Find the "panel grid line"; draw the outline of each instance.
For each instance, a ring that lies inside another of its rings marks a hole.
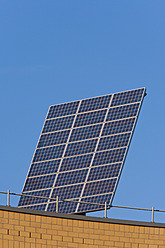
[[[143,95],[141,97],[141,104],[139,105],[135,120],[132,130],[132,135],[130,135],[130,136],[127,148],[126,149],[123,160],[123,163],[120,169],[119,175],[115,185],[113,195],[110,201],[110,206],[111,204],[113,200],[113,199],[117,186],[118,185],[122,170],[123,170],[124,163],[126,159],[126,154],[127,156],[128,151],[131,141],[135,128],[137,121],[140,111],[142,104],[145,94],[145,89],[143,89]]]
[[[64,156],[67,148],[70,137],[72,132],[75,121],[80,107],[82,101],[80,99],[79,103],[75,116],[73,121],[72,126],[70,130],[69,136],[68,137],[67,142],[64,149],[63,154],[61,159],[60,164],[58,168],[57,172],[59,172],[61,167]],[[51,198],[53,191],[54,188],[57,180],[58,174],[57,174],[55,178],[54,183],[51,190],[49,198]],[[47,205],[45,210],[46,212],[50,201],[51,200],[48,200]]]
[[[89,176],[90,171],[95,155],[95,154],[97,150],[100,139],[105,123],[108,113],[113,97],[113,96],[112,94],[110,101],[105,115],[103,125],[102,123],[102,128],[101,128],[99,136],[97,142],[94,153],[93,154],[92,161],[91,159],[90,167],[86,176],[86,177],[83,188],[82,189],[82,190],[79,201],[80,203],[80,199],[81,199],[84,192],[85,187]],[[80,204],[79,202],[77,205],[76,211],[74,212],[77,212]]]
[[[138,103],[140,103],[140,101],[136,101],[134,102],[128,103],[119,105],[111,106],[112,109],[118,107],[124,106],[131,105]],[[78,113],[78,115],[82,115],[88,113],[101,111],[99,110],[105,110],[108,108],[102,108],[100,109],[92,110]],[[76,114],[69,114],[71,115],[57,116],[59,117],[49,118],[45,120],[47,121],[56,119],[72,116],[73,116]],[[113,93],[111,96],[114,95]]]

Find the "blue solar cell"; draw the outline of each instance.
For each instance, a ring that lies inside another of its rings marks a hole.
[[[76,121],[75,122],[74,127],[84,126],[93,124],[100,123],[104,121],[105,115],[107,110],[100,110],[102,111],[98,111],[86,113],[77,115]]]
[[[114,120],[127,118],[129,117],[133,117],[137,115],[140,104],[138,103],[136,104],[126,105],[119,107],[110,108],[108,114],[107,119],[106,117],[106,121],[110,121]]]
[[[142,97],[144,93],[145,89],[143,88],[141,89],[133,90],[125,92],[122,92],[114,94],[113,99],[111,105],[111,106],[115,106],[120,105],[131,103],[138,102],[142,100]]]
[[[100,139],[97,150],[98,151],[111,149],[127,146],[130,138],[131,133],[126,133],[122,134],[110,136],[107,136]]]
[[[88,171],[88,169],[82,169],[84,170],[80,170],[68,172],[58,174],[57,180],[55,186],[55,187],[60,186],[72,184],[84,182]]]
[[[135,118],[131,118],[129,119],[125,119],[117,121],[114,121],[106,123],[105,124],[102,132],[102,136],[106,136],[108,135],[120,133],[124,132],[128,132],[133,130],[133,127],[135,122]]]
[[[59,202],[58,207],[58,212],[61,213],[74,213],[76,211],[77,203],[69,202]],[[47,211],[51,212],[55,212],[56,210],[56,203],[49,203]]]
[[[59,199],[71,199],[75,198],[80,197],[81,192],[83,187],[83,184],[78,184],[74,185],[61,187],[57,187],[53,189],[52,198],[56,198],[56,196],[59,196]]]
[[[56,160],[49,161],[38,163],[34,163],[32,164],[30,169],[29,174],[28,176],[30,177],[39,175],[48,174],[54,173],[57,172],[60,162],[60,159]]]
[[[77,128],[72,130],[71,136],[69,141],[71,142],[74,141],[83,140],[97,137],[99,136],[102,125],[103,124],[98,124],[100,125],[85,126],[87,127]]]
[[[91,181],[103,179],[117,177],[119,173],[122,163],[115,163],[117,164],[112,164],[104,166],[95,167],[91,168],[87,181]]]
[[[96,146],[97,140],[98,139],[95,139],[91,140],[84,141],[73,143],[68,144],[65,154],[65,157],[70,156],[82,154],[93,152],[94,152]]]
[[[46,121],[42,132],[43,133],[53,132],[61,130],[68,129],[72,127],[73,119],[74,121],[74,116],[67,116],[67,117],[52,119]]]
[[[60,172],[63,171],[65,171],[77,169],[88,167],[90,166],[91,160],[93,155],[91,154],[86,154],[88,155],[84,155],[73,157],[63,159],[62,164],[60,168]]]
[[[34,157],[33,162],[37,162],[42,161],[54,159],[62,157],[63,152],[65,147],[65,145],[59,145],[61,146],[57,146],[49,147],[45,148],[37,149],[35,154]]]
[[[127,148],[120,148],[122,149],[118,149],[106,151],[96,153],[94,159],[92,166],[102,165],[107,164],[119,162],[122,162],[123,160],[126,149]]]
[[[105,195],[101,195],[90,197],[88,197],[82,198],[80,202],[85,202],[94,203],[105,204],[106,201],[108,205],[109,204],[111,200],[112,196],[112,194],[103,194]],[[104,207],[105,206],[95,205],[81,203],[79,206],[78,211],[79,212],[89,211],[94,210],[103,209]]]
[[[47,118],[47,119],[63,116],[74,114],[76,113],[79,103],[79,101],[75,101],[77,102],[64,103],[64,104],[55,105],[50,107],[49,112]]]
[[[83,197],[86,196],[101,194],[113,192],[114,190],[114,189],[116,182],[117,179],[116,178],[114,179],[104,180],[92,182],[86,183],[85,188],[83,193]]]
[[[56,132],[54,133],[42,134],[37,147],[39,148],[47,146],[51,146],[59,144],[66,143],[67,141],[70,130],[65,130],[67,131]]]
[[[48,199],[36,198],[24,196],[20,196],[22,197],[20,198],[18,206],[30,205],[33,204],[41,203],[45,203],[49,200]],[[51,189],[46,190],[36,191],[25,193],[25,195],[30,195],[44,197],[49,197]]]
[[[54,174],[52,175],[42,176],[38,177],[28,178],[25,184],[24,188],[23,193],[27,191],[37,190],[38,189],[51,188],[53,186],[54,180],[56,175]]]
[[[39,210],[37,211],[41,210],[39,211],[45,211],[46,205],[47,204],[42,204],[38,205],[34,205],[23,207],[21,205],[21,208],[30,209],[35,210]]]
[[[109,103],[111,98],[111,95],[108,95],[104,96],[98,97],[82,100],[79,110],[79,112],[84,112],[100,109],[104,108],[108,108]]]

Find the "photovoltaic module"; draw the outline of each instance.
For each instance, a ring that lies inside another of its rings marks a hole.
[[[143,100],[146,93],[146,88],[132,90],[108,95],[55,105],[50,107],[33,157],[32,162],[21,194],[25,194],[50,198],[56,198],[57,195],[60,200],[72,200],[77,202],[59,202],[58,211],[62,213],[80,213],[93,211],[103,209],[103,207],[97,205],[79,204],[82,202],[91,202],[103,204],[106,202],[111,205],[122,170]],[[28,197],[21,196],[18,206],[24,208],[54,212],[56,211],[56,203],[54,200]]]

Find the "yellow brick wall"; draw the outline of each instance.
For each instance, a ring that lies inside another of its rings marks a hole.
[[[0,248],[46,248],[65,247],[94,248],[118,247],[129,248],[165,248],[165,227],[156,227],[141,225],[119,224],[97,221],[98,220],[90,221],[87,218],[82,220],[82,218],[76,219],[58,217],[44,216],[39,214],[23,213],[4,210],[0,210]]]

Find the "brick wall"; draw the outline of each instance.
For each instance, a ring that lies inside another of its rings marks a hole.
[[[165,248],[165,225],[163,224],[149,223],[106,219],[102,218],[98,218],[75,215],[71,215],[51,213],[46,213],[23,209],[0,206],[0,248],[46,248],[63,247],[98,248],[114,247],[143,248]]]

